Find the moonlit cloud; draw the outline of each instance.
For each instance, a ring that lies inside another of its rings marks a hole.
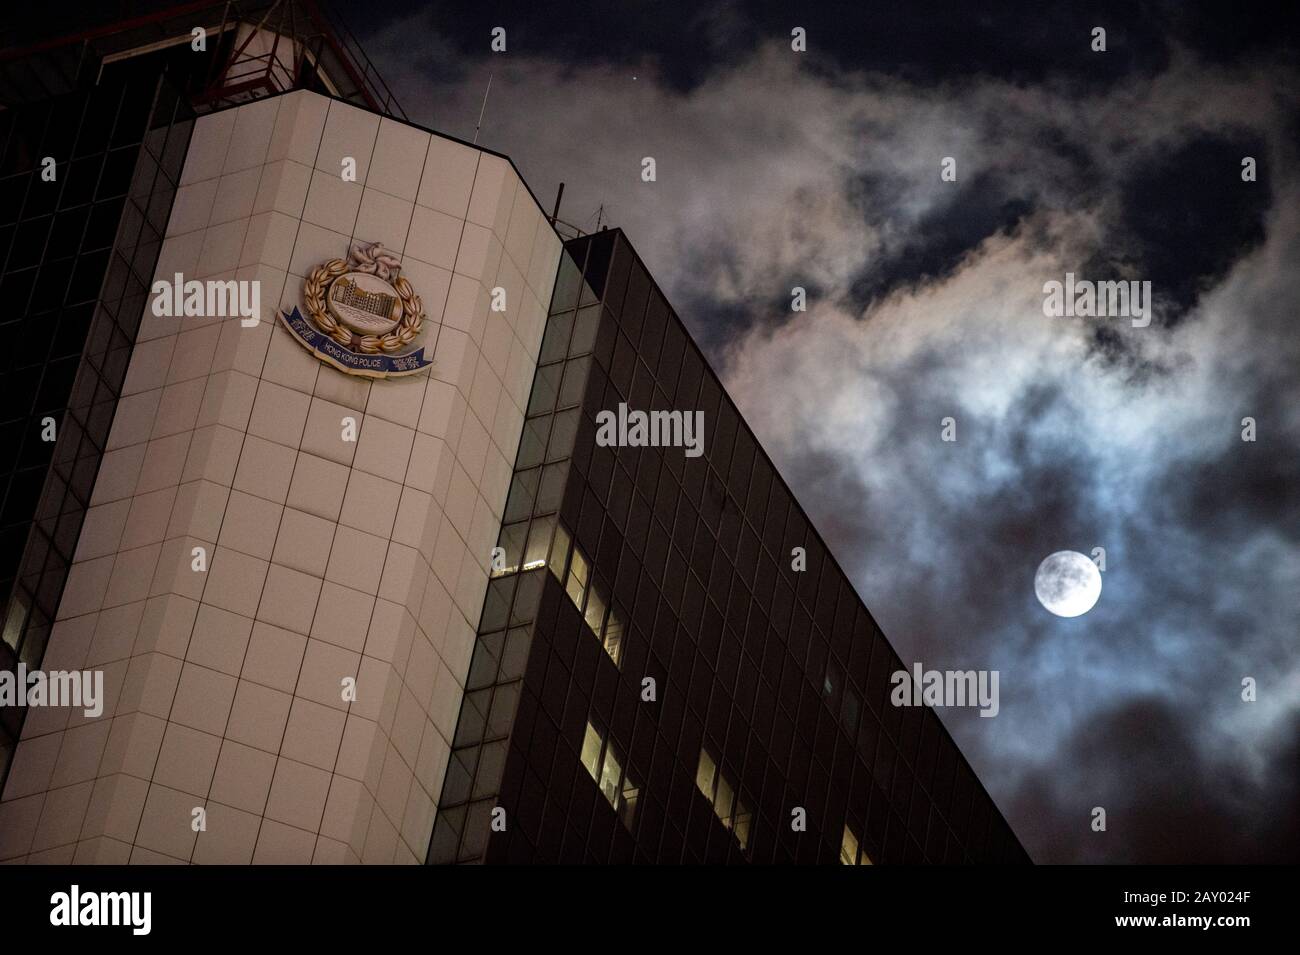
[[[1258,861],[1294,857],[1297,841],[1296,765],[1300,699],[1296,636],[1300,564],[1300,338],[1293,329],[1300,300],[1300,184],[1296,180],[1297,70],[1265,56],[1234,66],[1214,65],[1176,47],[1164,67],[1097,90],[973,77],[923,85],[880,74],[809,66],[775,42],[727,60],[685,89],[664,81],[653,64],[585,66],[525,53],[446,66],[446,57],[411,58],[404,41],[417,30],[438,51],[437,26],[426,15],[387,24],[367,41],[414,120],[471,139],[490,69],[493,85],[479,142],[511,155],[548,209],[559,180],[567,183],[562,217],[590,229],[602,203],[605,222],[624,227],[680,314],[704,344],[734,398],[904,659],[928,666],[1001,670],[1002,706],[997,720],[947,710],[941,716],[1037,861]],[[1044,318],[1042,284],[1067,272],[1156,282],[1157,320],[1142,330],[1121,319]],[[1079,619],[1053,619],[1033,599],[1033,570],[1049,552],[1106,547],[1105,590],[1096,608]],[[1088,811],[1107,806],[1109,832],[1090,833]],[[791,286],[808,288],[808,312],[789,313]],[[1240,156],[1259,160],[1259,182],[1240,182]],[[938,180],[942,157],[958,159],[958,183]],[[640,182],[640,159],[655,156],[659,182]],[[941,418],[957,420],[958,441],[939,441]],[[1240,680],[1257,680],[1259,702],[1242,703]],[[1258,441],[1239,440],[1244,416],[1258,420]]]

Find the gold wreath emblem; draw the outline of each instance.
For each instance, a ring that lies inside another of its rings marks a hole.
[[[397,276],[391,283],[403,306],[402,318],[394,330],[381,336],[356,334],[338,322],[325,306],[325,292],[331,282],[353,269],[344,259],[333,259],[312,269],[304,283],[304,303],[309,316],[319,328],[337,342],[355,352],[373,354],[395,352],[408,346],[420,333],[424,317],[421,300],[405,277]]]

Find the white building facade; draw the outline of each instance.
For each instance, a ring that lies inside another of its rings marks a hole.
[[[233,317],[144,315],[43,665],[44,670],[103,671],[106,701],[98,718],[69,707],[30,707],[0,804],[0,861],[79,863],[418,863],[427,849],[561,250],[561,240],[508,159],[327,97],[300,90],[204,115],[196,123],[155,274],[160,279],[257,281],[261,308],[256,325]],[[314,267],[374,241],[384,244],[424,305],[423,354],[432,364],[410,375],[378,379],[349,374],[317,358],[279,321],[278,312],[303,307],[303,283]]]

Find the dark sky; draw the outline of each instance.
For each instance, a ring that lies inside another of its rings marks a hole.
[[[591,229],[598,211],[630,236],[903,658],[929,667],[1000,670],[1002,699],[998,717],[940,713],[1037,862],[1296,861],[1300,856],[1300,264],[1300,80],[1295,5],[1170,3],[962,5],[642,3],[372,5],[349,2],[342,11],[413,120],[470,140],[490,73],[492,85],[479,142],[511,155],[545,206],[567,182],[562,218]],[[1065,274],[1151,281],[1156,315],[1146,329],[1119,318],[1045,318],[1042,285]],[[1047,553],[1106,548],[1105,588],[1096,609],[1077,619],[1054,618],[1034,600],[1033,572]],[[808,312],[790,313],[793,285],[809,289]],[[491,27],[506,27],[507,53],[489,53]],[[808,52],[791,52],[790,29],[807,29]],[[1107,832],[1090,831],[1092,807],[1107,808]],[[956,419],[958,441],[940,442],[940,419]],[[942,158],[957,159],[957,182],[939,181]],[[656,158],[657,182],[640,181],[642,157]],[[1258,440],[1241,441],[1241,418],[1257,419]],[[1095,26],[1106,28],[1107,52],[1089,49]],[[1241,181],[1244,156],[1257,160],[1257,181]],[[1257,681],[1258,701],[1241,700],[1242,678]]]

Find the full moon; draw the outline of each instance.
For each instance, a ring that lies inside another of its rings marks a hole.
[[[1092,560],[1083,554],[1072,551],[1058,551],[1045,558],[1037,569],[1034,584],[1036,596],[1045,608],[1055,615],[1063,617],[1075,617],[1086,613],[1093,608],[1099,598],[1102,588],[1101,574]]]

